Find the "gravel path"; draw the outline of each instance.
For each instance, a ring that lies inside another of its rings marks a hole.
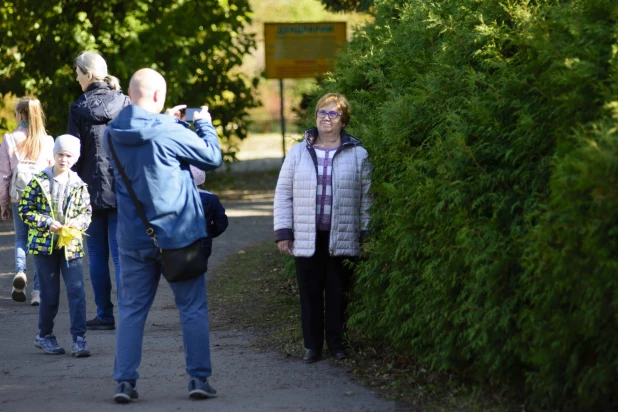
[[[38,308],[12,301],[10,295],[14,267],[12,222],[0,222],[0,348],[0,411],[58,411],[83,410],[92,412],[124,409],[138,411],[383,411],[403,410],[398,404],[375,397],[370,390],[353,382],[343,369],[328,360],[309,365],[277,353],[259,353],[253,349],[251,337],[245,332],[231,329],[211,332],[213,375],[210,380],[219,393],[218,398],[201,401],[190,400],[187,395],[188,378],[184,369],[184,355],[178,317],[171,291],[166,282],[162,281],[146,325],[138,389],[141,399],[126,406],[116,405],[112,400],[115,384],[112,378],[115,333],[111,331],[88,331],[87,340],[93,357],[76,359],[69,355],[53,356],[34,348],[32,343],[37,332]],[[272,202],[267,200],[236,202],[223,202],[231,221],[228,230],[215,241],[210,266],[214,267],[225,257],[265,239],[272,239]],[[63,287],[54,331],[61,345],[70,350],[69,317],[65,291]],[[86,262],[84,261],[88,318],[92,317],[95,310]]]

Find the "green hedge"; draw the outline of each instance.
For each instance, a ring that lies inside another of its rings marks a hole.
[[[371,258],[359,266],[350,324],[373,338],[382,339],[440,370],[461,370],[482,380],[524,387],[532,405],[576,409],[617,407],[618,357],[618,130],[618,3],[614,0],[565,1],[377,0],[377,21],[358,30],[330,76],[321,81],[316,97],[330,91],[342,92],[352,103],[352,120],[348,131],[359,138],[370,152],[373,165],[373,235],[368,247]]]

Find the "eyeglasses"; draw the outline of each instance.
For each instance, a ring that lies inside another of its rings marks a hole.
[[[342,115],[338,112],[334,111],[327,112],[323,110],[318,110],[316,113],[316,114],[318,118],[322,118],[327,117],[332,120],[337,118]]]

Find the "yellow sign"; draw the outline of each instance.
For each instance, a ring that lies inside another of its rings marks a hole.
[[[287,78],[314,78],[316,75],[330,70],[337,53],[346,43],[346,22],[324,22],[322,23],[264,23],[266,77],[282,79]]]

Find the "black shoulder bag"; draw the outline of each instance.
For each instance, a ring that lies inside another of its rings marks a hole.
[[[163,275],[168,282],[178,282],[196,278],[203,274],[207,271],[207,261],[204,256],[201,249],[201,239],[185,247],[177,249],[161,249],[158,244],[155,233],[148,220],[141,204],[137,198],[126,173],[118,158],[112,143],[111,136],[108,135],[108,140],[111,152],[116,164],[139,215],[146,229],[146,232],[160,252],[162,257]]]

